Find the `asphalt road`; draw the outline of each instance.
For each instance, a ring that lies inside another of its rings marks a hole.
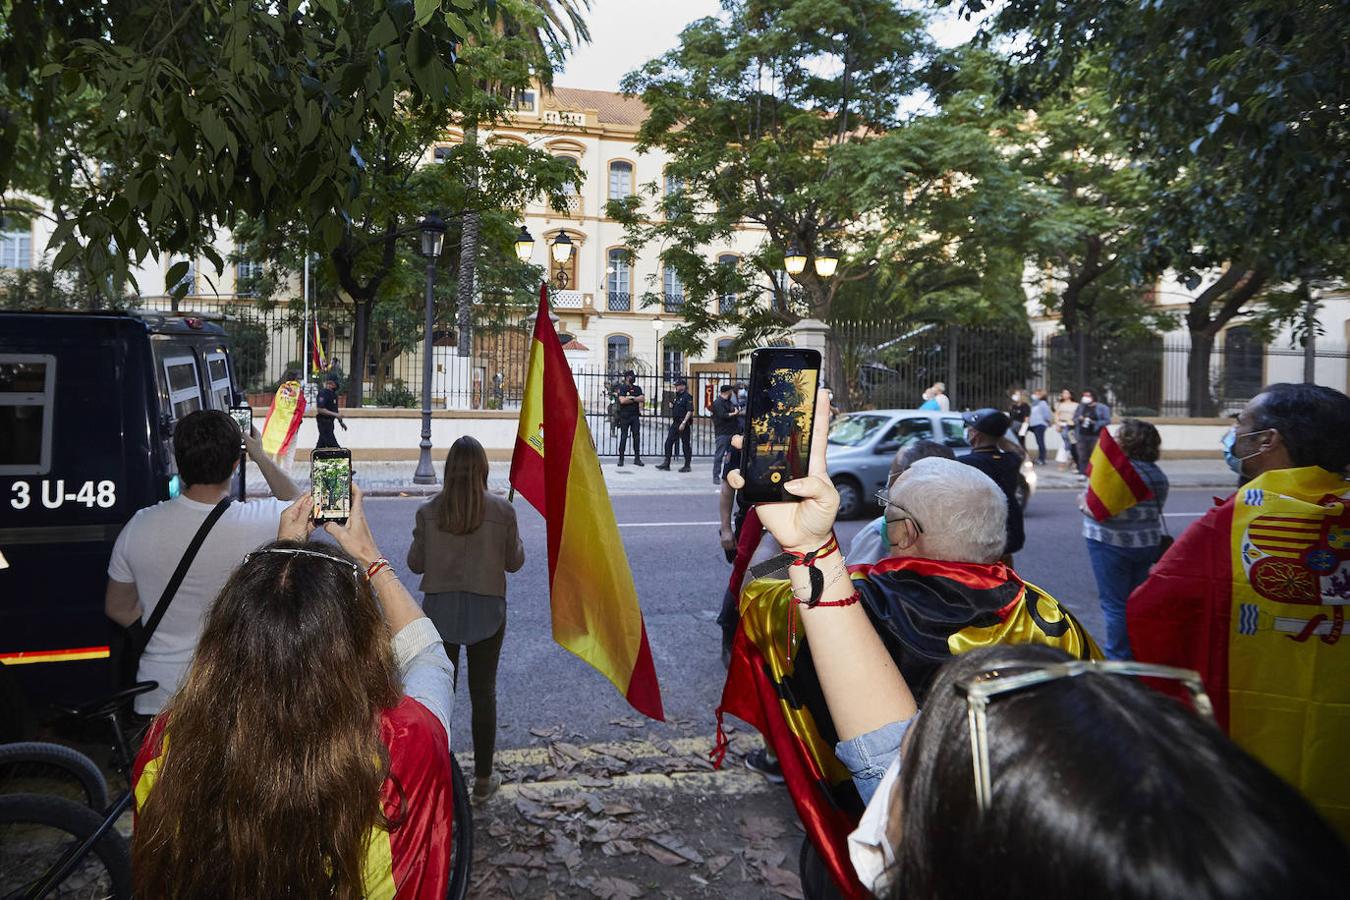
[[[652,736],[710,736],[724,677],[720,656],[720,632],[714,620],[730,573],[717,539],[716,497],[710,484],[707,495],[629,495],[612,498],[635,579],[669,722],[645,729]],[[499,748],[526,746],[533,742],[529,729],[561,725],[578,740],[591,741],[630,738],[635,715],[615,690],[596,672],[552,641],[548,609],[545,524],[532,508],[517,497],[516,506],[527,558],[524,568],[508,577],[508,622],[498,678]],[[1102,633],[1102,621],[1073,491],[1043,491],[1033,499],[1026,516],[1027,546],[1016,558],[1018,573],[1064,602],[1094,635]],[[370,498],[367,512],[380,545],[416,596],[417,581],[404,566],[417,498]],[[1211,505],[1211,490],[1173,491],[1166,509],[1174,536]],[[467,693],[461,690],[462,714],[455,715],[455,745],[469,748]],[[838,530],[845,548],[863,522],[842,522]]]

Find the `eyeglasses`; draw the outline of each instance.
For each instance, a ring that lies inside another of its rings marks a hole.
[[[323,559],[348,567],[352,570],[353,578],[360,582],[361,570],[357,564],[345,559],[329,554],[306,549],[277,547],[259,550],[248,553],[243,557],[242,564],[247,564],[251,559],[264,554],[274,554],[296,556],[305,556]]]
[[[1195,710],[1203,717],[1213,720],[1213,707],[1198,673],[1187,669],[1128,661],[1090,662],[1077,660],[1033,668],[1017,667],[1010,671],[994,670],[957,684],[955,689],[966,697],[973,771],[977,800],[981,813],[988,810],[992,793],[988,744],[987,707],[992,699],[1054,681],[1090,673],[1151,677],[1180,682],[1190,693]]]
[[[904,521],[912,522],[918,533],[923,534],[924,530],[920,522],[907,510],[901,505],[890,500],[886,491],[877,491],[874,496],[879,506],[886,512],[890,506],[900,510],[902,515],[893,519],[887,518],[887,525]]]

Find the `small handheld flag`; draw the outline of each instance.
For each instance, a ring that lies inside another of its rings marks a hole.
[[[1101,522],[1118,514],[1140,502],[1154,498],[1153,492],[1142,479],[1108,429],[1103,428],[1088,465],[1088,483],[1086,495],[1086,504],[1095,521]]]
[[[545,517],[547,528],[550,596],[554,640],[608,677],[634,709],[656,720],[664,720],[661,695],[635,586],[573,376],[549,314],[546,285],[541,291],[510,477],[513,488]]]

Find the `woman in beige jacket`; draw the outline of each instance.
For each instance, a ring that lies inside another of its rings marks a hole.
[[[451,447],[447,456],[441,493],[418,509],[407,561],[411,571],[422,575],[420,589],[425,593],[424,612],[433,621],[458,672],[460,645],[466,647],[475,769],[474,800],[482,802],[500,785],[500,776],[493,773],[496,724],[496,676],[506,619],[506,573],[518,571],[524,563],[524,548],[519,536],[514,508],[504,499],[488,492],[488,461],[480,442],[469,436],[461,436]]]

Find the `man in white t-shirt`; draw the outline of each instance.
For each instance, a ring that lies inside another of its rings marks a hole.
[[[204,410],[191,413],[177,424],[173,438],[175,458],[185,490],[177,497],[137,511],[118,535],[109,564],[105,614],[123,626],[149,618],[195,534],[214,507],[231,492],[234,473],[240,463],[241,432],[232,418],[220,410]],[[281,511],[302,492],[263,451],[256,434],[242,436],[248,455],[260,470],[275,498],[233,502],[210,530],[139,661],[137,679],[158,681],[159,688],[136,698],[135,711],[140,714],[155,715],[178,688],[190,665],[206,611],[245,553],[276,538]]]

